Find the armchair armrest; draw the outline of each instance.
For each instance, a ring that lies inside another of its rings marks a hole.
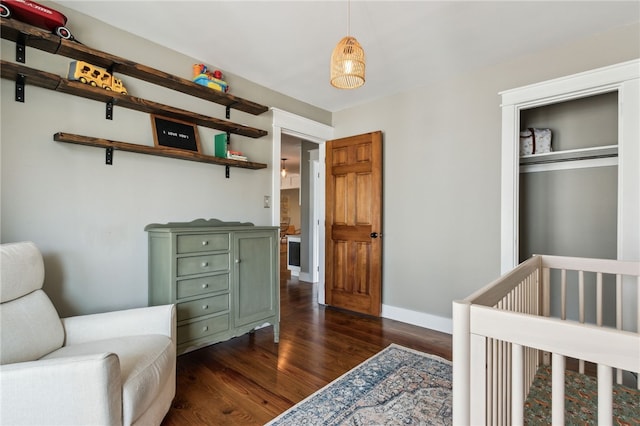
[[[64,318],[62,322],[65,330],[65,346],[91,341],[127,336],[149,334],[159,334],[168,336],[175,344],[176,340],[176,310],[175,305],[163,305],[125,310]]]
[[[92,424],[119,425],[122,420],[120,365],[117,355],[110,353],[70,357],[0,365],[0,424],[20,425],[26,424],[69,425]]]

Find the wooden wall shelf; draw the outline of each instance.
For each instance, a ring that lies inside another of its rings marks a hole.
[[[54,74],[24,66],[19,64],[1,60],[0,67],[2,78],[16,81],[20,76],[24,76],[26,84],[34,85],[48,89],[106,103],[112,101],[114,105],[151,114],[156,114],[189,122],[202,126],[253,138],[259,138],[268,134],[266,131],[203,115],[165,105],[133,96],[121,94],[84,84],[78,81],[71,81]]]
[[[204,155],[196,152],[160,147],[142,145],[115,141],[87,136],[59,132],[53,135],[54,141],[64,142],[88,146],[133,152],[144,154],[166,157],[199,162],[256,170],[266,168],[266,164],[245,161],[241,161]]]
[[[17,42],[22,34],[25,38],[25,45],[47,52],[87,62],[106,69],[178,91],[186,94],[213,102],[241,111],[255,115],[261,114],[267,111],[269,107],[235,96],[210,89],[186,79],[113,55],[97,50],[76,42],[63,39],[47,31],[13,19],[1,18],[1,38]]]

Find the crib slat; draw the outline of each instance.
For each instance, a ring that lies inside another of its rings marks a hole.
[[[496,414],[496,387],[495,385],[497,372],[496,357],[497,359],[496,343],[496,339],[490,339],[490,353],[489,358],[491,362],[488,369],[488,380],[487,382],[489,387],[487,390],[487,400],[490,405],[489,406],[487,412],[488,419],[487,424],[495,424]]]
[[[566,270],[562,268],[561,273],[561,318],[562,320],[566,320]]]
[[[553,352],[552,357],[552,424],[556,426],[560,426],[564,425],[564,419],[565,379],[565,367],[566,361],[564,356]]]
[[[623,294],[622,287],[622,280],[623,278],[621,274],[616,274],[616,328],[620,330],[623,329],[623,309],[622,298]],[[616,376],[616,380],[618,384],[621,384],[623,379],[622,375],[623,373],[621,369],[617,369]],[[638,306],[638,309],[640,313],[640,306]],[[637,330],[640,332],[640,329]]]
[[[597,414],[598,416],[598,425],[601,425],[605,426],[612,425],[612,380],[613,376],[612,372],[612,368],[598,363],[597,370],[598,404]]]
[[[511,349],[512,357],[512,371],[511,375],[512,379],[511,394],[511,424],[515,426],[524,425],[524,408],[525,396],[524,398],[525,385],[523,376],[524,366],[524,355],[523,346],[515,344],[513,344]]]
[[[584,271],[578,271],[579,279],[579,322],[584,324],[585,320],[585,309],[584,280]],[[580,374],[584,374],[584,369],[585,367],[584,360],[580,359],[579,362],[579,370]]]
[[[603,305],[602,284],[602,273],[598,272],[596,276],[596,303],[597,315],[596,322],[598,326],[602,326],[602,318],[603,314],[602,310],[603,308],[602,303]]]
[[[622,321],[622,277],[619,273],[616,276],[616,328],[621,330],[623,326]]]
[[[584,292],[584,271],[578,271],[579,281],[578,285],[579,287],[579,321],[580,323],[584,323],[585,312],[584,311],[584,299],[585,301]]]

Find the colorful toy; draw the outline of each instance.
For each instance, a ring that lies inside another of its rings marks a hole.
[[[229,88],[228,84],[223,80],[222,81],[223,76],[221,70],[214,70],[213,72],[209,72],[207,68],[204,64],[193,64],[193,82],[220,91],[224,92],[228,92]]]
[[[35,2],[24,0],[0,0],[0,17],[9,18],[13,16],[19,20],[32,25],[49,30],[64,39],[68,39],[73,40],[74,38],[71,33],[65,26],[67,19],[65,15],[55,10]]]
[[[74,61],[70,63],[68,77],[69,80],[76,80],[95,87],[100,87],[106,90],[111,90],[123,94],[128,94],[120,79],[115,77],[104,69],[92,65],[83,61]]]

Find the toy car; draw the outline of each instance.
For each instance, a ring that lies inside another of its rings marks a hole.
[[[122,82],[121,79],[115,77],[104,69],[90,64],[83,61],[74,61],[70,63],[68,77],[69,80],[76,80],[95,87],[100,87],[106,90],[113,91],[126,95],[127,91]]]
[[[55,10],[32,1],[24,0],[0,0],[0,17],[6,18],[13,17],[19,20],[32,25],[49,30],[64,39],[73,39],[71,32],[64,26],[68,20],[65,15]]]

